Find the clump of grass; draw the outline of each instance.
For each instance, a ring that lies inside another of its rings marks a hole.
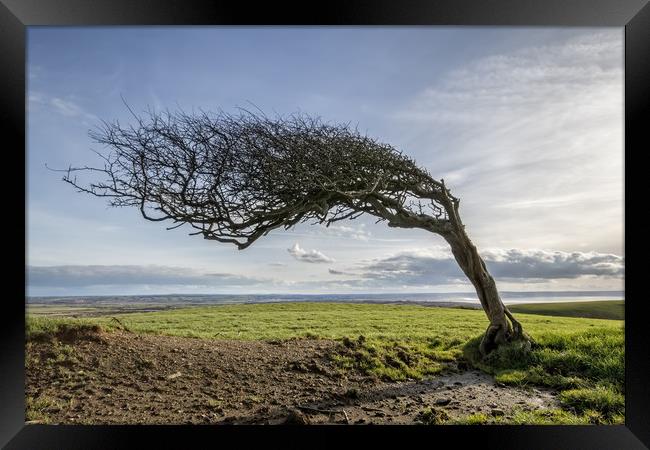
[[[491,418],[487,415],[483,413],[475,413],[462,418],[456,420],[451,423],[458,425],[478,425],[487,424]]]
[[[261,403],[265,399],[261,396],[255,395],[249,395],[241,401],[245,405],[252,405]]]
[[[99,324],[88,320],[68,318],[52,318],[27,316],[26,323],[26,339],[29,341],[50,341],[54,340],[63,341],[74,341],[80,339],[92,339],[97,340],[99,335],[108,326]]]
[[[446,411],[442,409],[434,408],[426,408],[419,413],[417,420],[425,425],[436,425],[443,424],[449,420],[450,418]]]
[[[56,400],[45,396],[40,396],[36,398],[29,396],[26,399],[26,404],[25,417],[26,421],[37,421],[43,423],[48,423],[51,421],[50,414],[59,412],[62,408],[62,404]]]
[[[208,399],[207,403],[210,408],[218,409],[222,409],[221,408],[223,404],[223,401],[218,399],[213,398],[209,398],[211,399]]]
[[[590,413],[592,416],[594,412],[602,415],[604,420],[610,420],[619,415],[623,415],[625,405],[624,400],[624,396],[614,390],[613,388],[601,385],[594,388],[584,389],[575,389],[563,391],[560,395],[560,401],[563,406],[578,413]]]
[[[78,360],[75,354],[74,348],[70,345],[62,343],[55,341],[47,354],[48,360],[51,363],[68,367],[72,367]]]
[[[460,348],[450,349],[443,345],[443,348],[432,346],[430,342],[425,340],[387,340],[373,339],[367,340],[363,335],[356,339],[345,337],[341,340],[342,345],[338,351],[332,358],[342,371],[353,370],[388,381],[401,381],[409,379],[420,379],[427,375],[439,373],[443,368],[443,362],[453,361],[462,353]]]
[[[491,416],[484,413],[476,413],[454,420],[446,422],[449,424],[460,425],[581,425],[622,423],[622,416],[611,420],[607,420],[599,413],[595,411],[587,411],[583,414],[577,414],[561,409],[555,408],[553,409],[543,409],[530,411],[516,410],[509,416]]]
[[[608,417],[606,417],[598,411],[588,410],[583,414],[583,417],[589,420],[589,423],[597,425],[625,425],[625,418],[623,413],[619,414],[614,414]]]
[[[528,411],[516,411],[508,422],[509,424],[520,425],[526,424],[529,425],[555,425],[559,424],[574,425],[589,424],[589,418],[573,414],[564,410],[555,408],[553,409],[547,409]],[[503,422],[505,418],[496,418],[497,422]]]
[[[540,386],[551,387],[559,389],[566,389],[584,386],[588,383],[579,377],[573,376],[568,377],[560,374],[551,374],[546,371],[543,366],[535,365],[523,370],[514,370],[508,369],[495,372],[495,381],[503,384],[522,387],[533,386]]]

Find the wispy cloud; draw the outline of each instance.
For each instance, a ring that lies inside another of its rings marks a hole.
[[[319,231],[324,235],[331,237],[338,237],[363,241],[368,241],[371,237],[372,234],[366,229],[366,224],[362,223],[354,226],[338,225],[332,225],[328,227],[319,227]]]
[[[393,117],[402,127],[406,146],[412,149],[424,149],[415,157],[443,178],[462,199],[461,212],[472,231],[490,245],[505,247],[549,246],[568,249],[575,248],[577,242],[590,241],[598,251],[621,252],[623,189],[623,45],[621,31],[607,30],[587,34],[551,44],[526,47],[515,51],[483,57],[451,71],[439,82],[423,90],[394,113]]]
[[[327,256],[318,250],[314,249],[308,251],[301,248],[299,244],[295,243],[288,251],[294,258],[300,261],[310,263],[332,263],[336,261],[334,259]]]
[[[357,276],[359,275],[351,271],[345,271],[329,268],[327,272],[333,275],[340,275],[353,276]]]
[[[268,266],[280,268],[281,267],[285,267],[288,265],[285,263],[276,262],[272,262],[267,264],[270,265]]]
[[[594,106],[615,107],[620,106],[620,101],[612,105],[609,98],[587,98],[589,93],[620,84],[622,72],[622,40],[612,38],[612,33],[600,32],[574,38],[569,41],[551,45],[527,47],[510,53],[485,57],[450,72],[440,84],[426,89],[414,99],[407,110],[397,111],[397,117],[433,122],[483,126],[504,120],[509,123],[514,115],[522,111],[544,113],[544,109],[550,106],[572,108],[584,106],[592,115],[601,112]],[[576,101],[586,101],[585,105]]]
[[[36,80],[41,78],[44,71],[42,66],[34,64],[30,64],[28,67],[28,77],[30,81],[32,80]]]
[[[334,224],[328,227],[319,224],[307,226],[299,226],[299,232],[295,228],[290,231],[290,234],[296,237],[301,237],[322,239],[325,238],[329,239],[334,237],[345,240],[349,239],[359,241],[382,241],[382,239],[375,238],[367,228],[367,224],[356,221],[350,225]]]
[[[50,96],[41,92],[35,91],[31,91],[28,97],[28,107],[33,109],[40,108],[44,108],[49,111],[67,118],[72,118],[81,120],[85,124],[96,123],[100,120],[95,114],[91,113],[84,108],[77,102],[71,99],[54,96]]]
[[[83,118],[93,120],[99,120],[97,116],[84,110],[80,105],[72,101],[56,97],[51,99],[50,98],[50,103],[58,113],[67,117],[78,118]]]

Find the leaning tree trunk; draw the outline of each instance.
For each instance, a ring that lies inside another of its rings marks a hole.
[[[500,345],[514,340],[523,339],[530,340],[524,333],[520,323],[516,321],[510,312],[501,301],[494,279],[489,273],[485,264],[474,245],[461,226],[460,230],[444,236],[445,240],[450,244],[453,255],[462,270],[475,287],[478,297],[490,323],[480,344],[480,352],[484,356]]]

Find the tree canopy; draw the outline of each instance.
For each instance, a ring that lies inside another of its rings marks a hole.
[[[459,201],[446,187],[408,157],[391,146],[364,135],[348,124],[330,124],[304,114],[273,118],[241,109],[238,115],[202,113],[191,115],[182,112],[150,113],[146,118],[136,117],[136,124],[123,127],[118,122],[106,123],[90,134],[94,140],[111,148],[108,154],[99,154],[104,161],[104,168],[70,168],[64,179],[82,191],[109,198],[111,206],[138,206],[145,219],[157,221],[170,220],[176,224],[169,229],[188,224],[205,238],[235,244],[241,250],[277,227],[288,228],[298,223],[311,220],[328,225],[339,220],[353,219],[364,213],[370,214],[394,227],[421,228],[440,234],[449,233],[458,222],[457,211]],[[105,180],[81,186],[72,174],[79,170],[89,170],[106,174]]]

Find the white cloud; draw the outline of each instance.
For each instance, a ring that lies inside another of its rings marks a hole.
[[[304,237],[312,239],[315,238],[320,239],[325,238],[329,240],[332,238],[341,238],[341,240],[348,240],[348,239],[365,242],[369,241],[382,240],[373,238],[372,234],[367,228],[366,223],[359,223],[360,218],[349,225],[342,225],[337,223],[329,226],[329,227],[318,224],[310,225],[304,225],[292,228],[289,234],[283,231],[282,234],[291,235],[295,237]]]
[[[336,225],[331,225],[328,227],[320,227],[319,232],[327,236],[346,238],[362,241],[368,241],[371,237],[371,233],[366,228],[366,224],[362,223],[356,226]]]
[[[149,265],[64,265],[60,266],[27,266],[27,279],[30,287],[58,287],[115,286],[149,285],[162,286],[167,285],[190,286],[248,286],[269,283],[271,280],[226,273],[214,273],[181,267]]]
[[[522,250],[518,249],[498,250],[489,249],[483,252],[486,263],[494,276],[503,279],[552,279],[577,278],[582,276],[611,277],[623,278],[624,273],[624,258],[618,255],[593,252],[573,252],[553,251],[537,249]]]
[[[42,78],[42,75],[44,71],[42,66],[34,64],[29,64],[28,69],[28,77],[30,81],[32,80],[36,80]]]
[[[93,121],[99,121],[99,118],[95,115],[88,112],[78,104],[70,100],[55,97],[50,99],[50,105],[60,114],[67,117],[74,118],[78,118],[85,119]]]
[[[28,98],[28,107],[32,109],[44,108],[49,111],[57,114],[66,118],[75,119],[79,119],[83,124],[87,125],[101,121],[95,114],[89,112],[78,103],[70,99],[52,96],[36,91],[30,91]]]
[[[545,46],[527,47],[511,53],[485,57],[449,73],[441,84],[427,88],[411,104],[408,110],[398,112],[397,117],[435,122],[482,126],[500,121],[510,122],[514,114],[524,111],[531,113],[544,113],[544,109],[550,106],[572,108],[586,106],[591,115],[600,112],[593,106],[603,106],[606,110],[620,106],[620,102],[610,104],[611,99],[600,96],[589,98],[591,94],[611,87],[620,88],[622,72],[622,39],[612,39],[612,33],[601,32],[575,38],[570,41]],[[622,90],[618,94],[622,102]]]
[[[499,281],[514,281],[524,283],[543,283],[553,280],[575,279],[583,277],[622,280],[624,273],[624,261],[621,256],[594,252],[567,252],[536,249],[489,249],[481,253],[491,274]],[[468,284],[468,281],[449,252],[441,247],[428,249],[415,249],[401,252],[361,263],[357,267],[344,270],[328,270],[331,275],[356,276],[359,281],[370,280],[382,284],[390,284],[411,286],[457,284]]]
[[[310,263],[332,263],[336,261],[321,252],[314,249],[307,251],[301,248],[297,242],[288,251],[294,258],[300,261]]]
[[[434,174],[442,177],[461,199],[461,215],[479,246],[521,247],[542,246],[572,250],[579,241],[586,247],[605,252],[622,253],[623,199],[623,43],[621,30],[609,30],[587,34],[554,44],[528,47],[509,53],[484,57],[450,72],[439,82],[423,90],[394,115],[404,134],[405,146],[417,152],[416,159]]]
[[[28,103],[30,103],[33,105],[42,104],[44,100],[42,99],[44,98],[43,94],[38,92],[32,91],[30,91],[27,97]]]

